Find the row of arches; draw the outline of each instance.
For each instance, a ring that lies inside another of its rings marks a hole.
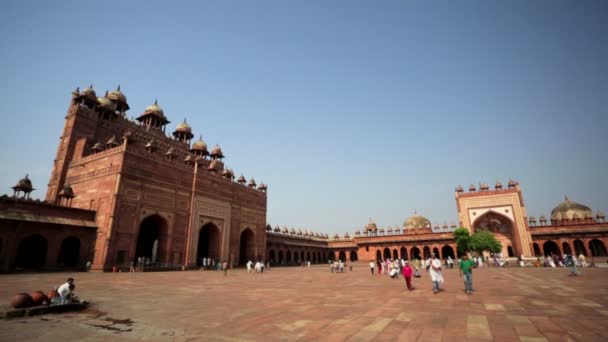
[[[356,251],[339,251],[339,252],[330,252],[329,255],[328,260],[333,261],[339,260],[344,261],[348,261],[346,260],[353,261],[358,261],[358,255]],[[336,257],[336,253],[337,253],[337,260]]]
[[[60,245],[58,256],[54,263],[47,260],[49,248],[49,242],[42,234],[33,234],[23,238],[18,244],[14,264],[16,268],[31,269],[39,269],[51,264],[56,264],[57,266],[74,267],[81,265],[81,240],[75,236],[70,236],[63,239]]]
[[[268,256],[267,258],[271,265],[297,265],[309,261],[313,264],[326,263],[330,258],[331,253],[323,250],[319,250],[315,249],[311,250],[291,249],[290,248],[284,249],[280,249],[270,248],[268,251]]]
[[[164,246],[168,238],[168,225],[166,220],[158,215],[152,215],[145,218],[140,225],[140,229],[138,235],[134,258],[146,258],[153,262],[166,262],[168,257],[166,252]],[[214,223],[207,223],[200,228],[198,232],[198,240],[196,254],[196,262],[198,266],[202,265],[203,260],[209,258],[215,260],[222,260],[222,236],[221,231]],[[245,265],[248,260],[254,260],[258,259],[256,255],[256,243],[254,231],[250,228],[245,228],[241,233],[239,237],[238,264]]]
[[[538,242],[533,243],[533,251],[535,256],[561,255],[565,254],[574,255],[578,255],[582,254],[586,256],[608,256],[606,245],[599,239],[589,239],[587,247],[582,240],[578,239],[572,241],[570,240],[561,242],[561,246],[559,243],[552,240],[548,240],[544,242],[536,243]],[[541,249],[541,244],[542,246],[542,252]]]
[[[439,258],[444,259],[449,258],[447,257],[455,258],[454,248],[449,245],[445,245],[440,248],[425,246],[422,249],[416,246],[407,248],[408,247],[394,248],[392,249],[387,247],[383,249],[378,249],[375,256],[376,260],[399,259],[409,260],[430,258],[432,253],[436,254]]]

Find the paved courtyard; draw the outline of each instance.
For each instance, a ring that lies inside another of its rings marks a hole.
[[[221,341],[275,341],[279,340],[334,341],[465,341],[608,341],[608,269],[586,269],[579,278],[569,278],[565,269],[477,269],[474,274],[475,293],[468,297],[462,290],[463,286],[456,269],[445,271],[445,291],[435,295],[431,293],[428,275],[414,280],[415,292],[404,291],[404,281],[369,275],[368,267],[360,265],[351,272],[332,275],[327,267],[297,268],[275,268],[264,274],[248,274],[243,270],[231,271],[226,278],[218,271],[204,271],[149,273],[101,273],[0,275],[0,297],[5,305],[14,293],[42,289],[46,291],[71,275],[76,278],[78,295],[94,303],[92,308],[80,313],[58,314],[0,321],[0,341],[127,341],[131,340],[186,341],[206,340]]]

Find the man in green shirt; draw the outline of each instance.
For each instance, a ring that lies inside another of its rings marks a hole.
[[[467,294],[471,294],[473,290],[472,287],[472,268],[476,266],[475,262],[469,259],[466,252],[459,265],[460,271],[460,276],[464,278],[465,291]]]

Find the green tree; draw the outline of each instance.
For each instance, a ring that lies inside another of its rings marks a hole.
[[[468,229],[463,227],[460,227],[453,232],[454,236],[457,247],[459,254],[464,254],[469,248],[470,237],[470,233]]]
[[[489,232],[485,231],[475,232],[470,238],[469,241],[469,248],[472,250],[477,252],[481,254],[483,251],[487,250],[493,253],[499,253],[502,249],[501,243],[495,239],[494,235]]]

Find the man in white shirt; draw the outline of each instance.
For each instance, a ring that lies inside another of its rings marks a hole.
[[[371,261],[370,262],[369,266],[370,268],[372,277],[374,275],[375,263],[373,260]]]
[[[250,260],[249,260],[246,265],[247,269],[247,272],[250,273],[252,269],[253,262]]]
[[[62,299],[68,299],[68,296],[71,295],[72,291],[75,287],[73,278],[68,278],[66,282],[67,283],[62,284],[57,290],[57,292]]]
[[[441,271],[441,262],[433,252],[432,259],[430,262],[430,266],[429,271],[431,278],[433,286],[433,293],[436,294],[439,290],[439,283],[444,281],[443,280],[443,279]]]

